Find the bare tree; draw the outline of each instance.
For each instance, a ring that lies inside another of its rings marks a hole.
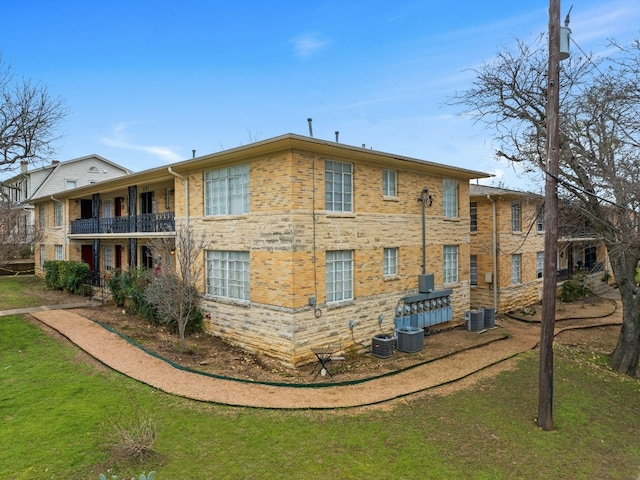
[[[43,160],[54,153],[53,143],[59,138],[56,134],[56,129],[68,112],[65,102],[61,99],[51,97],[46,87],[23,78],[17,78],[13,73],[10,67],[0,64],[0,173],[13,170],[22,161],[33,163],[39,160]]]
[[[157,241],[153,248],[155,260],[159,266],[156,276],[147,288],[145,294],[147,301],[157,309],[161,319],[165,323],[173,323],[177,325],[182,348],[186,347],[185,333],[189,321],[200,314],[201,296],[198,291],[197,286],[202,269],[196,263],[204,244],[204,238],[195,236],[191,228],[187,227],[179,227],[176,233],[175,243],[169,243],[165,241]],[[169,257],[175,259],[172,266],[165,260]]]
[[[563,63],[560,75],[560,167],[557,180],[559,193],[576,207],[574,211],[597,230],[607,247],[612,269],[619,287],[623,306],[623,323],[617,346],[610,359],[610,366],[620,372],[635,376],[640,375],[640,296],[635,293],[634,270],[640,258],[640,239],[637,220],[640,207],[640,189],[637,182],[640,171],[640,90],[640,44],[638,40],[626,48],[612,44],[609,56],[597,59],[575,55]],[[513,51],[505,51],[475,70],[476,77],[471,88],[455,95],[448,103],[464,106],[464,112],[491,128],[501,147],[495,155],[526,166],[532,171],[546,172],[546,115],[545,111],[548,57],[541,36],[530,45],[518,41]]]

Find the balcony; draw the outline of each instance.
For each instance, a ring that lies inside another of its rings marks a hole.
[[[163,213],[156,213],[127,216],[104,218],[78,219],[71,222],[71,234],[123,234],[137,232],[175,232],[175,212],[165,212]]]

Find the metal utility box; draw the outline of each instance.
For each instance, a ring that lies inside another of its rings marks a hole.
[[[418,287],[419,293],[426,293],[431,292],[434,288],[434,274],[423,274],[418,276]]]
[[[421,328],[408,327],[404,327],[396,330],[397,340],[397,350],[408,353],[414,353],[424,350],[424,332]]]
[[[484,327],[484,313],[480,310],[471,310],[466,312],[465,313],[465,319],[467,323],[467,330],[475,332],[483,331]]]
[[[490,329],[495,327],[495,308],[485,307],[481,307],[479,311],[483,312],[483,321],[484,329]]]
[[[396,339],[394,336],[387,334],[380,334],[376,335],[372,338],[371,351],[371,355],[381,358],[388,358],[392,356],[394,352],[395,345]]]

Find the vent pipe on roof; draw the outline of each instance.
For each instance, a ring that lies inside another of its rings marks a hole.
[[[192,158],[195,158],[196,154],[196,150],[194,148],[192,151]]]
[[[339,131],[335,131],[335,140],[337,144],[339,141]]]
[[[312,122],[312,118],[308,118],[307,120],[309,129],[309,136],[313,138]]]

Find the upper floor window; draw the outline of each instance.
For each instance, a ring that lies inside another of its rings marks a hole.
[[[512,284],[517,284],[521,283],[521,254],[512,254]]]
[[[205,186],[204,193],[205,215],[209,216],[218,215],[231,215],[248,213],[249,209],[249,168],[247,164],[241,166],[231,167],[205,172],[204,177]]]
[[[45,207],[44,205],[40,205],[39,208],[39,227],[41,228],[45,228],[46,225],[45,220]]]
[[[470,231],[473,232],[477,232],[478,228],[477,217],[477,202],[470,202]]]
[[[103,213],[103,218],[109,218],[113,217],[113,200],[111,199],[106,199],[102,201]]]
[[[392,170],[388,170],[384,169],[383,172],[383,196],[396,197],[397,195],[397,172]]]
[[[343,251],[330,251],[326,252],[326,296],[327,302],[335,302],[345,300],[349,300],[353,298],[353,252],[349,250]]]
[[[522,220],[521,207],[521,203],[517,201],[513,201],[511,205],[511,216],[512,232],[520,232],[522,229]]]
[[[237,251],[220,251],[208,250],[206,253],[206,293],[210,295],[239,300],[250,300],[250,257],[249,252]]]
[[[456,180],[448,179],[443,179],[443,216],[445,217],[454,218],[458,217],[458,183]]]
[[[55,202],[54,213],[54,226],[58,227],[62,226],[62,203],[58,202]]]
[[[449,245],[443,247],[443,280],[445,284],[458,282],[458,245]]]
[[[68,190],[73,189],[77,187],[77,181],[75,180],[66,180],[65,183],[65,189]]]
[[[384,258],[384,275],[389,276],[398,275],[398,248],[384,248],[383,254]]]
[[[538,214],[536,220],[536,228],[537,232],[543,232],[545,231],[544,224],[544,210],[541,206],[538,210]]]
[[[352,164],[327,160],[325,163],[325,208],[328,211],[343,212],[352,212],[353,195],[352,172]]]

